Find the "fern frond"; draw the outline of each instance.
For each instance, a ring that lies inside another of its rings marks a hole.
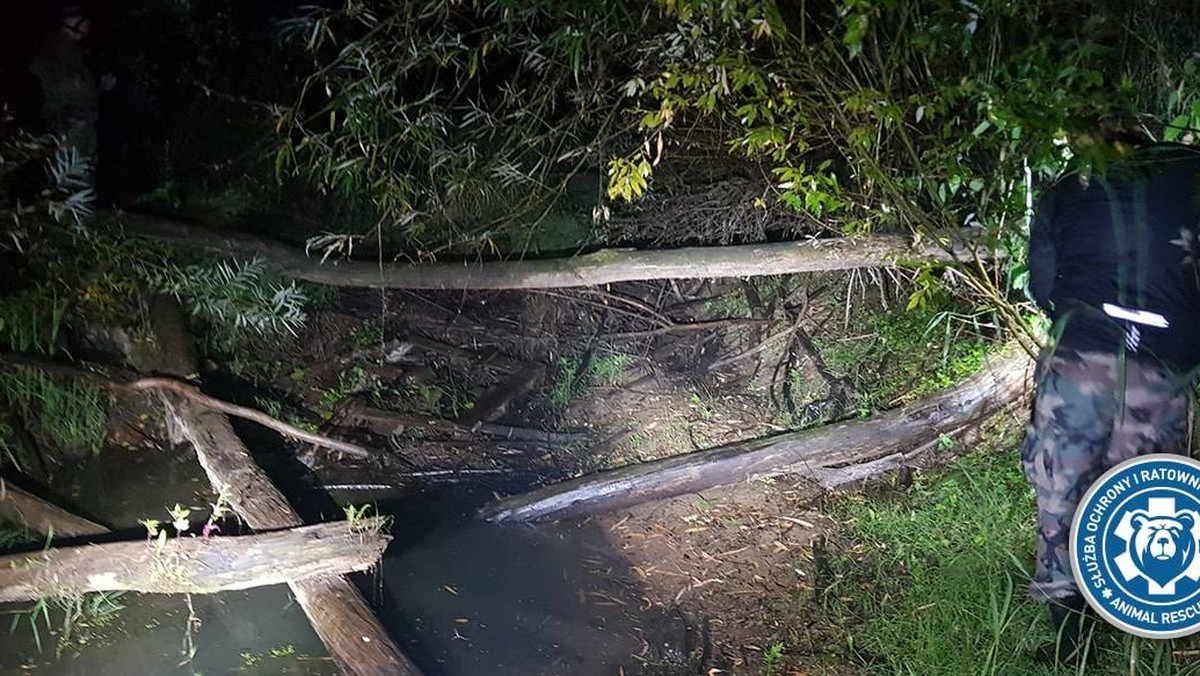
[[[218,326],[226,325],[238,330],[249,329],[261,335],[276,334],[285,331],[294,335],[307,319],[304,309],[308,301],[303,291],[292,282],[286,285],[267,283],[264,263],[259,257],[248,261],[222,261],[206,266],[190,266],[183,268],[169,266],[150,275],[152,285],[160,291],[173,295],[187,306],[192,314]]]

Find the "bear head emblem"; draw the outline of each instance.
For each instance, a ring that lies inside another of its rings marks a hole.
[[[1130,524],[1136,530],[1130,542],[1130,552],[1140,571],[1149,579],[1160,585],[1165,585],[1179,577],[1190,565],[1196,553],[1196,537],[1193,531],[1197,517],[1192,511],[1182,511],[1170,516],[1153,516],[1141,510],[1131,512]]]

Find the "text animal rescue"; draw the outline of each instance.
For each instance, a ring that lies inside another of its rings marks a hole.
[[[1123,478],[1109,487],[1097,500],[1095,507],[1087,516],[1083,524],[1085,533],[1082,537],[1084,543],[1082,560],[1086,577],[1093,588],[1102,589],[1107,583],[1103,574],[1098,556],[1097,539],[1104,515],[1110,506],[1136,486],[1150,482],[1165,481],[1191,489],[1195,494],[1200,495],[1200,474],[1177,468],[1156,468],[1141,470]],[[1185,608],[1155,613],[1143,608],[1138,608],[1111,594],[1102,592],[1101,596],[1107,599],[1112,611],[1131,619],[1150,624],[1168,624],[1200,616],[1200,600]]]

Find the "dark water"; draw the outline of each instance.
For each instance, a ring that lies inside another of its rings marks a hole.
[[[395,508],[397,543],[392,546],[382,568],[385,624],[404,641],[406,650],[431,674],[596,674],[640,673],[646,660],[658,666],[680,666],[688,649],[689,635],[682,620],[657,610],[640,611],[644,601],[625,562],[613,551],[604,531],[592,525],[562,524],[536,526],[484,524],[472,518],[474,501],[455,494],[419,503],[414,509]],[[405,533],[405,524],[424,524],[427,517],[435,522],[423,532]]]
[[[589,524],[556,524],[536,527],[485,524],[473,518],[474,508],[489,496],[485,491],[448,489],[388,502],[380,495],[379,510],[394,516],[393,540],[377,573],[360,578],[365,595],[375,604],[387,629],[428,675],[524,674],[533,675],[690,674],[685,663],[693,636],[682,619],[660,609],[646,609],[635,578],[601,529]],[[127,606],[108,626],[87,630],[55,656],[56,639],[41,625],[42,650],[39,654],[25,618],[11,634],[0,617],[0,672],[63,674],[334,674],[320,642],[284,585],[192,599],[200,624],[193,634],[195,655],[189,663],[183,653],[188,612],[185,598],[127,594],[119,601]],[[130,454],[120,462],[84,462],[67,476],[86,497],[90,516],[118,527],[129,527],[177,502],[201,506],[210,498],[198,467],[186,457],[156,452],[112,451]],[[333,496],[362,504],[371,496]]]

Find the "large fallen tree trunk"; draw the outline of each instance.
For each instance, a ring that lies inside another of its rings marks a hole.
[[[544,487],[533,492],[497,501],[481,510],[484,517],[494,521],[527,520],[584,515],[743,481],[757,475],[793,468],[808,473],[817,468],[871,461],[938,438],[939,434],[978,420],[1019,398],[1028,389],[1033,361],[1022,351],[1012,346],[990,360],[988,366],[959,385],[909,405],[862,420],[839,423],[607,471]]]
[[[180,537],[168,539],[160,548],[154,541],[121,542],[52,548],[35,552],[0,557],[0,602],[27,601],[49,596],[71,596],[90,592],[122,590],[149,593],[214,593],[289,582],[368,569],[377,561],[390,539],[379,532],[380,520],[367,520],[353,527],[347,522],[328,523],[262,534],[234,537]]]
[[[203,405],[194,399],[170,390],[160,390],[173,435],[190,442],[214,489],[225,494],[234,510],[253,528],[259,530],[278,530],[302,525],[301,519],[253,459],[232,428],[226,415]],[[348,578],[340,575],[324,575],[288,583],[294,595],[341,672],[355,675],[417,675],[421,672],[400,651],[373,614],[358,590]],[[151,314],[160,371],[178,377],[185,377],[196,369],[182,314],[177,305],[157,298]]]
[[[285,276],[322,284],[350,287],[457,290],[476,289],[536,289],[587,286],[638,280],[761,276],[894,265],[901,262],[971,260],[970,242],[961,241],[945,247],[929,242],[916,247],[902,236],[875,236],[864,239],[843,238],[716,247],[693,247],[665,250],[608,249],[574,257],[511,261],[420,264],[388,264],[381,269],[378,262],[346,260],[324,263],[298,249],[249,234],[215,229],[201,225],[134,214],[122,214],[118,221],[124,232],[200,251],[229,256],[259,256]]]
[[[22,525],[41,534],[67,538],[102,534],[110,532],[108,528],[72,513],[0,478],[0,516],[11,522]]]

